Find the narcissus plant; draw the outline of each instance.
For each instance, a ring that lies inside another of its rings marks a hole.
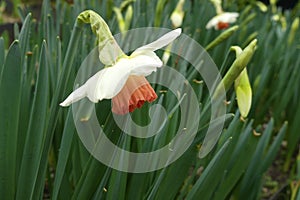
[[[160,58],[153,52],[167,45],[177,38],[181,33],[181,29],[176,29],[164,35],[160,38],[153,42],[137,49],[129,56],[128,56],[122,51],[112,35],[105,21],[96,12],[89,10],[83,12],[79,15],[78,19],[86,23],[90,23],[92,29],[96,34],[98,39],[99,57],[100,61],[107,66],[98,72],[87,80],[86,83],[71,93],[60,105],[63,106],[67,106],[85,97],[86,97],[92,102],[96,103],[104,99],[112,99],[112,111],[117,114],[125,114],[141,107],[146,102],[152,102],[158,97],[145,77],[156,71],[156,69],[162,67],[163,63]]]

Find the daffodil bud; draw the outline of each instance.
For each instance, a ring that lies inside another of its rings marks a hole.
[[[287,22],[285,17],[283,16],[281,16],[280,19],[281,24],[283,32],[284,31],[287,29]]]
[[[291,45],[294,40],[295,36],[296,33],[299,27],[299,17],[296,17],[291,26],[291,28],[288,39],[288,44]]]
[[[236,79],[244,69],[247,65],[251,59],[255,51],[257,43],[257,41],[255,38],[243,51],[239,50],[239,47],[233,47],[230,49],[234,50],[239,53],[239,54],[228,71],[225,75],[222,81],[223,87],[225,88],[226,92],[231,86]]]
[[[158,0],[157,4],[156,5],[156,9],[154,22],[154,26],[158,26],[156,27],[160,26],[161,22],[162,18],[163,20],[162,14],[164,7],[165,3],[166,5],[166,0]]]
[[[259,9],[263,12],[266,12],[268,9],[266,5],[260,1],[256,1],[255,3]]]
[[[245,41],[242,46],[246,46],[248,44],[253,40],[256,38],[257,38],[258,34],[258,32],[256,31],[254,32],[248,36],[246,40]]]
[[[272,5],[276,5],[277,0],[270,0],[270,4]]]
[[[272,12],[275,13],[277,9],[276,4],[277,0],[270,0],[270,4],[272,9]]]
[[[245,68],[251,59],[255,51],[257,43],[257,39],[255,39],[242,51],[240,47],[236,46],[231,47],[231,51],[232,50],[236,51],[237,57],[228,71],[225,75],[221,82],[217,87],[214,93],[213,98],[214,99],[218,99],[222,93],[223,89],[226,91],[230,88],[233,83],[239,76]]]
[[[244,69],[235,81],[235,82],[234,86],[237,98],[238,107],[243,118],[246,118],[250,110],[252,101],[252,91],[248,76],[246,67]]]
[[[230,50],[235,51],[236,55],[237,58],[243,51],[239,46],[232,46],[230,49]]]
[[[121,32],[122,33],[126,32],[129,28],[131,23],[133,12],[132,6],[130,4],[127,8],[125,16],[125,20],[122,14],[122,10],[126,7],[123,6],[127,6],[127,4],[125,5],[121,5],[120,8],[114,7],[113,10],[115,12],[117,19],[119,27],[119,29]]]
[[[129,28],[132,20],[133,13],[133,9],[131,5],[129,5],[126,11],[125,18],[125,29],[127,32]]]
[[[244,20],[243,21],[240,25],[240,27],[244,27],[244,26],[248,27],[248,24],[256,17],[256,13],[253,13],[251,14]]]
[[[163,56],[162,55],[162,60],[164,64],[168,64],[167,63],[169,59],[171,54],[170,53],[171,47],[172,49],[172,44],[169,44],[165,49]]]
[[[219,36],[210,43],[209,43],[205,49],[208,50],[213,48],[227,39],[232,35],[233,35],[234,32],[238,30],[239,26],[237,25],[235,26],[234,26],[221,33]]]
[[[222,4],[221,6],[222,2],[221,0],[211,0],[211,1],[215,7],[217,15],[218,14],[219,14],[223,13]]]
[[[246,66],[245,67],[238,77],[235,79],[234,83],[234,87],[237,99],[238,106],[242,117],[245,118],[246,118],[250,110],[252,101],[252,91],[247,71]],[[236,56],[237,57],[242,53],[242,49],[239,47],[235,46],[231,48],[231,49],[235,50]]]
[[[176,28],[181,26],[182,25],[183,17],[184,19],[184,14],[183,7],[185,0],[179,0],[175,9],[172,13],[170,18],[174,27]]]
[[[120,32],[124,32],[125,30],[125,22],[121,12],[120,8],[114,7],[113,10],[115,12],[117,19],[119,27]]]
[[[98,44],[99,54],[99,58],[102,63],[106,65],[112,65],[116,60],[116,59],[125,55],[115,40],[108,26],[101,16],[99,15],[95,12],[91,10],[86,10],[79,14],[77,18],[78,22],[89,23],[91,26],[92,31],[96,34]]]

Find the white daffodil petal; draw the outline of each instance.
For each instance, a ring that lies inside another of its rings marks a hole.
[[[127,58],[121,58],[115,65],[111,67],[105,68],[105,72],[101,74],[96,85],[96,96],[98,100],[106,99],[110,99],[117,95],[121,90],[124,86],[130,74],[131,75],[141,75],[146,76],[150,74],[158,68],[162,66],[162,61],[158,58],[154,52],[144,52],[141,54],[133,57]]]
[[[214,25],[217,25],[219,21],[218,18],[218,16],[213,17],[211,20],[210,19],[206,26],[206,29],[210,29],[211,28],[216,26]]]
[[[106,99],[110,99],[117,95],[121,90],[124,86],[130,74],[130,72],[129,68],[130,64],[129,59],[125,58],[127,59],[120,59],[114,66],[106,68],[102,70],[103,72],[97,81],[95,90],[94,91],[95,97],[99,100]]]
[[[133,75],[138,75],[147,76],[156,71],[156,68],[160,68],[163,64],[159,57],[153,52],[151,51],[144,51],[139,54],[134,56],[130,56],[130,60],[132,64],[130,67],[130,74]]]
[[[138,48],[132,53],[134,54],[140,51],[148,50],[149,51],[154,51],[168,45],[170,43],[178,37],[181,33],[181,28],[179,28],[169,32],[161,37],[155,41],[153,42]]]
[[[233,23],[237,21],[236,20],[239,15],[239,13],[233,12],[225,12],[225,14],[224,12],[220,18],[221,18],[221,21],[229,23]]]
[[[91,102],[97,103],[98,101],[97,97],[95,95],[96,88],[97,82],[102,75],[106,70],[107,69],[105,69],[98,72],[87,80],[85,84],[78,88],[69,95],[60,105],[63,106],[68,106],[73,103],[85,97],[88,97]]]
[[[98,89],[97,88],[99,80],[101,80],[104,75],[105,75],[108,68],[104,68],[98,72],[90,78],[89,78],[85,84],[86,86],[86,90],[87,96],[91,102],[97,103],[99,100],[97,93]]]
[[[61,104],[60,102],[60,106],[66,107],[67,106],[68,106],[73,103],[76,102],[81,99],[85,97],[86,95],[86,85],[83,85],[77,89],[70,94]]]

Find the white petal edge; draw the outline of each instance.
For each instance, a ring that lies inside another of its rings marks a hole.
[[[239,15],[239,13],[235,12],[226,12],[221,15],[223,16],[220,16],[221,20],[220,21],[229,23],[233,23],[237,21],[236,20]]]
[[[133,75],[138,75],[147,76],[156,71],[156,69],[162,67],[163,65],[163,63],[159,57],[152,51],[144,51],[144,52],[135,56],[130,56],[130,61],[131,59],[132,65],[130,71],[131,71],[130,74]]]
[[[133,52],[133,55],[138,52],[141,51],[147,50],[148,51],[154,51],[168,45],[169,44],[173,41],[181,34],[182,30],[181,28],[177,28],[177,29],[171,31],[167,33],[158,39],[153,42],[150,43],[141,47],[140,47]]]
[[[217,25],[219,21],[219,17],[218,16],[214,16],[213,18],[209,20],[206,26],[206,29],[209,29],[216,26],[216,23]]]
[[[85,97],[86,95],[86,89],[85,85],[83,85],[77,89],[70,94],[63,102],[58,105],[65,107],[66,107],[75,102]]]
[[[94,102],[94,103],[98,102],[97,97],[96,99],[94,92],[95,94],[96,85],[99,78],[105,71],[105,69],[98,72],[86,81],[87,82],[80,87],[74,90],[60,105],[61,106],[65,107],[82,99],[83,98],[88,97],[90,101]]]
[[[154,72],[157,68],[162,66],[162,61],[158,58],[154,52],[142,52],[144,53],[139,55],[127,58],[122,58],[112,67],[106,68],[106,72],[101,75],[98,80],[95,92],[96,98],[100,100],[105,99],[110,99],[117,95],[121,90],[124,86],[130,74],[131,75],[138,75],[147,76]]]

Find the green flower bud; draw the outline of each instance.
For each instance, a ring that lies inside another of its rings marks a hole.
[[[254,39],[237,57],[228,71],[222,81],[224,85],[226,91],[228,90],[235,80],[240,74],[248,64],[252,57],[255,51],[257,43],[257,39]]]
[[[255,51],[257,45],[257,41],[255,38],[243,51],[239,48],[241,47],[234,46],[230,49],[236,51],[237,57],[228,71],[225,75],[221,82],[217,87],[213,97],[213,99],[217,99],[221,93],[222,89],[224,88],[226,92],[229,89],[233,83],[239,76],[244,69],[248,64],[252,57]]]
[[[243,118],[246,118],[250,110],[252,101],[252,91],[248,76],[246,67],[244,69],[235,81],[235,90],[237,98],[238,107]]]
[[[240,26],[236,25],[232,27],[223,32],[215,39],[210,43],[209,43],[205,49],[208,50],[212,49],[213,48],[227,39],[231,36],[233,35],[233,33],[237,31],[239,27]]]
[[[184,14],[183,7],[185,0],[179,0],[175,9],[172,13],[170,18],[174,27],[176,28],[181,26],[182,25],[183,17],[184,19]]]
[[[255,3],[262,12],[266,12],[268,9],[266,5],[260,1],[256,1]]]
[[[295,37],[295,35],[299,27],[299,17],[296,17],[291,26],[291,28],[288,38],[288,43],[290,46],[293,42]]]

